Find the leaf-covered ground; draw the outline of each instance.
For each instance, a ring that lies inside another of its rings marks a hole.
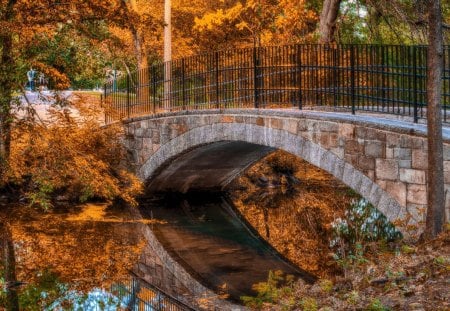
[[[260,295],[249,301],[253,308],[270,310],[450,310],[450,227],[435,241],[425,243],[407,244],[403,241],[389,243],[381,242],[365,243],[364,252],[359,255],[345,258],[338,261],[333,258],[333,250],[329,247],[332,236],[331,223],[337,218],[342,216],[352,200],[359,196],[325,172],[283,151],[277,151],[248,170],[230,189],[234,203],[250,224],[276,249],[294,263],[320,277],[319,281],[313,285],[308,285],[300,280],[288,285],[284,280],[275,281],[271,279],[266,283],[258,285]]]
[[[305,284],[301,280],[288,287],[274,290],[276,298],[261,304],[261,309],[266,310],[396,310],[422,310],[439,311],[450,310],[450,230],[446,230],[439,238],[431,242],[414,245],[400,245],[396,251],[389,251],[377,245],[373,245],[372,252],[366,255],[366,262],[358,264],[354,264],[348,268],[347,277],[337,274],[320,280],[314,285]]]

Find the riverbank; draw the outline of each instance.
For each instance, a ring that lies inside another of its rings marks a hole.
[[[356,241],[353,253],[339,254],[331,246],[333,238],[333,226],[336,220],[343,217],[351,202],[360,198],[357,194],[325,172],[285,152],[278,151],[259,162],[234,182],[230,190],[234,202],[247,221],[257,230],[260,235],[291,261],[307,271],[321,277],[316,283],[311,285],[302,281],[290,282],[284,277],[272,275],[267,282],[256,285],[259,293],[252,298],[248,298],[247,303],[252,309],[269,310],[373,310],[450,310],[450,227],[438,238],[427,243],[407,244],[403,240],[371,242]]]
[[[450,310],[450,228],[447,227],[446,231],[433,241],[411,245],[404,244],[392,249],[382,244],[373,244],[371,252],[361,257],[356,261],[346,267],[347,271],[346,276],[338,274],[331,279],[323,279],[312,286],[300,281],[288,286],[274,286],[265,296],[271,299],[253,299],[254,309],[263,310],[319,310],[323,311],[350,310],[384,311],[393,310],[440,311]]]

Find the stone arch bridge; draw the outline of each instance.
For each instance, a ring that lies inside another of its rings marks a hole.
[[[413,223],[420,223],[423,219],[427,204],[427,153],[426,126],[371,116],[357,115],[357,117],[338,113],[288,110],[228,109],[224,110],[188,111],[160,114],[133,118],[125,121],[126,134],[125,144],[129,152],[131,164],[142,181],[156,176],[152,183],[156,190],[168,189],[182,191],[199,187],[223,187],[237,174],[275,148],[287,151],[325,170],[359,193],[376,207],[391,221],[406,219]],[[444,128],[444,157],[446,200],[446,218],[450,217],[450,129]],[[218,180],[207,180],[212,170],[220,170],[222,178]],[[185,159],[166,169],[168,163],[184,154]],[[190,155],[185,153],[196,148],[201,151]],[[204,165],[199,164],[199,159],[211,159]],[[170,181],[165,184],[158,175]]]

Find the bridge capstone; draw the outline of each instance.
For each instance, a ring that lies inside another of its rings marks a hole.
[[[202,145],[224,141],[240,141],[284,150],[298,156],[330,173],[366,198],[384,214],[390,221],[404,220],[411,224],[419,224],[423,222],[427,204],[427,146],[425,126],[370,116],[353,116],[335,113],[291,110],[283,110],[229,109],[170,113],[130,119],[125,122],[126,132],[125,143],[130,155],[130,162],[139,177],[143,180],[148,180],[166,163],[189,150]],[[448,221],[450,212],[450,130],[444,127],[444,155],[446,202],[446,216]]]

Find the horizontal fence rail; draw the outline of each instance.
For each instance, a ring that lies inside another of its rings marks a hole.
[[[426,78],[427,46],[369,45],[305,45],[296,45],[236,49],[193,56],[155,65],[109,82],[105,84],[103,97],[107,123],[125,118],[172,111],[226,108],[283,108],[328,107],[351,112],[366,111],[399,115],[412,117],[415,122],[426,117]],[[442,115],[444,123],[449,121],[450,97],[450,47],[445,47],[442,83]]]

